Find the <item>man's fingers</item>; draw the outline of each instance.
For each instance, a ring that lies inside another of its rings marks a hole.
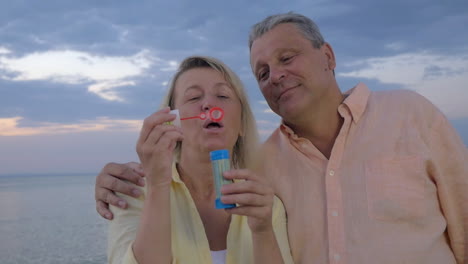
[[[101,202],[119,207],[123,209],[127,208],[128,204],[127,203],[124,199],[120,198],[114,194],[115,193],[110,190],[105,188],[98,188],[95,195],[96,197],[96,202]]]
[[[103,187],[112,191],[113,192],[121,193],[124,194],[137,198],[142,194],[141,190],[137,187],[131,184],[117,178],[111,176],[106,178],[103,181],[102,187]]]
[[[125,163],[125,165],[133,169],[133,171],[139,175],[139,176],[143,177],[145,176],[144,171],[141,164],[136,162],[127,162],[129,163]]]
[[[103,169],[97,177],[96,182],[97,186],[101,186],[103,182],[108,180],[109,177],[114,178],[125,180],[131,182],[140,186],[144,186],[144,180],[142,180],[141,172],[137,171],[136,167],[138,167],[137,163],[128,163],[124,164],[112,163],[107,163]],[[108,187],[107,185],[103,187]]]
[[[104,218],[108,220],[112,220],[113,219],[113,215],[111,211],[109,209],[107,204],[101,201],[97,201],[96,204],[96,209],[99,214]]]

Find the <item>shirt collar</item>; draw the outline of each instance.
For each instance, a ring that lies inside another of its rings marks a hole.
[[[173,162],[172,167],[172,177],[173,181],[179,183],[183,183],[178,172],[177,167],[177,163],[175,162]]]
[[[370,94],[370,91],[366,85],[362,83],[356,84],[356,86],[344,93],[346,98],[343,102],[349,109],[355,123],[359,121],[365,111]]]
[[[344,94],[346,97],[342,104],[346,105],[348,107],[354,122],[357,123],[360,119],[365,111],[370,94],[370,91],[367,86],[363,83],[358,83],[357,85],[346,92]],[[282,132],[290,137],[291,139],[296,140],[299,138],[290,127],[289,127],[282,122],[280,128]]]

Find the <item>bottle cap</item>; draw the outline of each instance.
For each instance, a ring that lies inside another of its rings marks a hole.
[[[175,114],[176,116],[176,117],[173,121],[169,122],[171,124],[176,126],[181,127],[181,123],[180,119],[179,110],[177,109],[175,109],[170,111],[170,114]]]
[[[210,154],[210,160],[216,160],[225,159],[229,159],[229,151],[226,149],[221,149],[223,150],[219,150],[211,151]]]

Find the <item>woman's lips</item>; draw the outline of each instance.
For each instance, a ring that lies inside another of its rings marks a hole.
[[[209,119],[205,121],[203,126],[203,130],[208,133],[219,133],[223,131],[224,129],[224,124],[221,122],[215,122]]]

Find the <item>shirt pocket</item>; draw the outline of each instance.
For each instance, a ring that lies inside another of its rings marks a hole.
[[[426,212],[425,204],[426,188],[422,158],[415,156],[405,156],[401,157],[396,157],[377,159],[366,162],[365,167],[366,185],[368,208],[368,213],[370,217],[378,220],[388,221],[415,220],[423,216]]]

